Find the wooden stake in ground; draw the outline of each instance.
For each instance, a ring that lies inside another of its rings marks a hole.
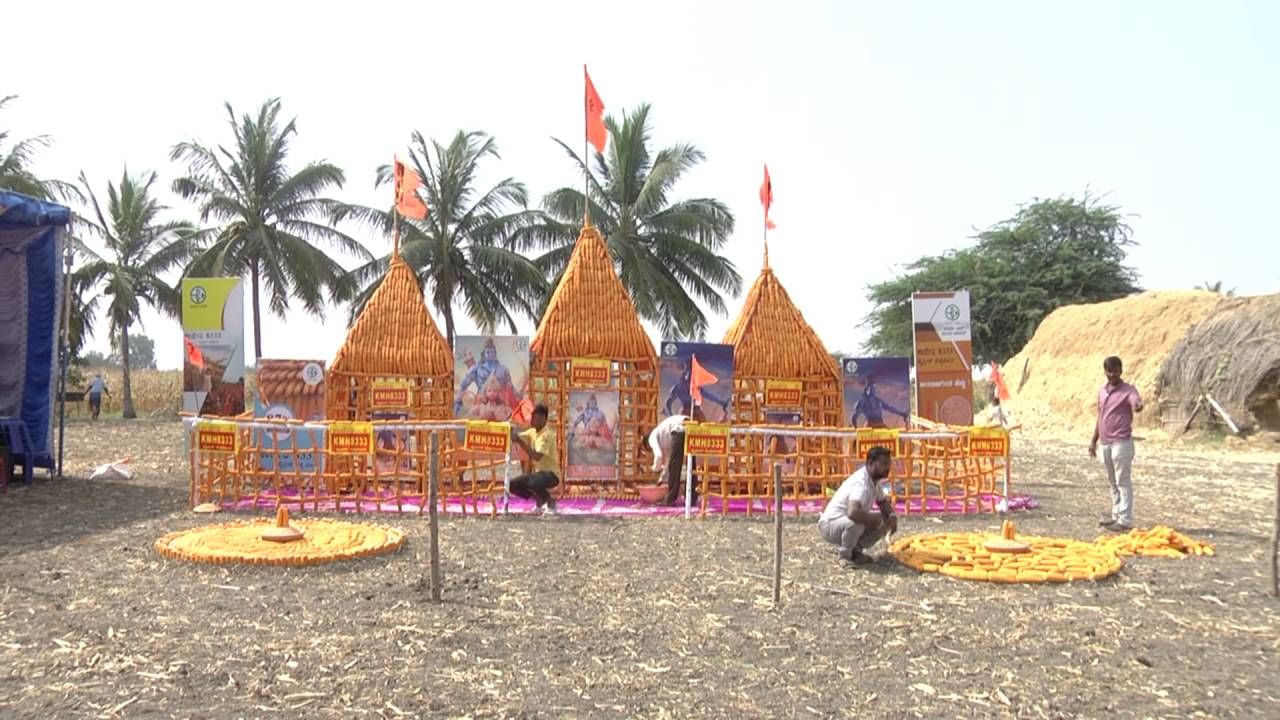
[[[783,514],[782,487],[782,465],[776,462],[773,466],[774,505],[774,515],[775,535],[773,565],[773,604],[776,610],[780,605],[781,578],[782,564],[782,518]]]
[[[429,514],[430,581],[430,587],[431,599],[436,602],[441,601],[441,585],[438,534],[438,485],[440,445],[438,432],[432,430],[430,444],[430,460],[428,498]]]
[[[1276,466],[1276,502],[1270,558],[1271,570],[1271,594],[1280,598],[1280,464]]]

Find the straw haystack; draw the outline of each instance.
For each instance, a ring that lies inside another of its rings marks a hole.
[[[633,302],[617,274],[602,235],[589,223],[582,231],[560,281],[549,302],[530,347],[531,356],[530,371],[534,401],[547,405],[550,415],[549,421],[558,429],[561,466],[565,468],[565,428],[570,410],[567,403],[574,358],[610,359],[612,387],[620,391],[617,429],[618,477],[621,487],[632,487],[648,473],[637,453],[644,433],[656,423],[658,393],[657,356],[653,345],[642,327]]]
[[[1218,294],[1200,291],[1148,292],[1109,302],[1061,307],[1048,315],[1025,347],[1005,364],[1004,377],[1011,395],[1009,407],[1029,430],[1088,438],[1096,421],[1097,392],[1105,381],[1102,364],[1106,356],[1115,355],[1123,359],[1125,379],[1136,386],[1144,399],[1147,409],[1135,419],[1136,426],[1152,428],[1161,425],[1156,385],[1162,366],[1190,328],[1208,317],[1221,300]]]
[[[1158,384],[1162,405],[1172,408],[1178,417],[1189,417],[1201,392],[1206,391],[1222,406],[1238,425],[1280,432],[1280,294],[1265,296],[1225,299],[1206,317],[1189,331],[1175,347],[1160,372]]]
[[[408,381],[410,385],[410,407],[405,409],[408,417],[416,419],[446,419],[450,417],[453,385],[453,357],[446,342],[428,313],[421,288],[414,272],[398,253],[393,255],[388,271],[350,330],[346,340],[332,363],[327,377],[326,414],[332,420],[371,420],[371,383],[380,380]]]
[[[814,426],[838,426],[841,415],[841,382],[839,366],[794,304],[774,273],[766,264],[746,297],[742,311],[726,333],[723,343],[734,345],[735,421],[746,423],[764,423],[764,394],[769,380],[797,380],[803,382],[802,411],[804,424]]]

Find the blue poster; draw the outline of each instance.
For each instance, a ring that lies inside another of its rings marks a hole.
[[[663,341],[660,363],[660,393],[658,405],[658,420],[674,415],[692,415],[693,397],[695,391],[701,395],[700,410],[706,422],[730,422],[732,415],[734,360],[733,345]]]
[[[883,358],[846,358],[842,361],[844,410],[850,426],[877,428],[905,428],[911,409],[910,360],[905,357]]]

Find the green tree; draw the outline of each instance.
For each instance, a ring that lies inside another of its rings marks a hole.
[[[78,199],[79,195],[74,186],[61,181],[39,178],[33,171],[31,166],[37,151],[50,145],[52,140],[47,136],[40,136],[19,140],[9,141],[10,130],[0,130],[0,190],[6,190],[20,193],[43,200],[66,199]],[[17,97],[11,95],[0,98],[0,109]]]
[[[699,301],[718,314],[727,312],[722,293],[740,294],[743,280],[722,250],[734,228],[734,216],[723,202],[710,198],[672,200],[677,181],[706,158],[703,152],[689,144],[676,144],[654,153],[650,147],[650,106],[645,104],[624,115],[620,124],[611,116],[605,119],[610,141],[605,154],[593,154],[593,168],[588,179],[591,219],[606,240],[621,279],[629,291],[641,317],[657,325],[664,337],[702,339],[709,325]],[[549,193],[543,201],[544,220],[517,233],[519,247],[546,251],[534,261],[553,277],[554,288],[570,257],[584,217],[584,197],[582,187],[564,187]],[[582,174],[588,161],[557,139]]]
[[[876,306],[866,322],[872,333],[865,347],[869,352],[890,355],[911,355],[912,343],[911,294],[915,291],[940,291],[966,289],[970,292],[974,357],[976,362],[1002,361],[1017,353],[1030,338],[1041,320],[1051,311],[1063,305],[1099,302],[1123,297],[1138,291],[1136,271],[1124,264],[1132,233],[1117,207],[1102,204],[1087,192],[1083,198],[1036,199],[1020,208],[1015,216],[977,234],[975,246],[921,258],[907,266],[905,275],[868,286],[869,298]]]
[[[174,192],[199,204],[201,222],[215,225],[204,232],[208,247],[185,269],[188,276],[247,276],[250,283],[256,358],[263,356],[261,325],[261,292],[266,289],[269,310],[283,319],[293,297],[301,301],[306,310],[321,317],[327,300],[343,299],[350,293],[344,267],[327,252],[331,248],[367,261],[372,256],[356,241],[329,224],[344,204],[320,195],[344,184],[343,171],[327,162],[311,162],[295,173],[287,168],[290,144],[296,133],[296,119],[282,123],[278,98],[263,103],[256,116],[246,114],[238,119],[230,104],[224,104],[235,141],[231,148],[184,142],[173,146],[171,159],[188,163],[188,175],[173,182]]]
[[[446,339],[452,347],[455,335],[454,302],[460,302],[465,313],[486,333],[503,324],[514,334],[518,315],[535,319],[547,289],[545,273],[530,260],[507,246],[515,230],[535,220],[536,214],[526,210],[527,193],[523,184],[507,177],[481,193],[475,187],[480,160],[500,157],[494,139],[484,133],[459,131],[446,146],[413,132],[409,160],[424,183],[420,190],[429,209],[425,220],[400,218],[402,258],[418,273],[427,299],[444,320]],[[351,280],[359,289],[352,305],[352,321],[376,288],[391,261],[387,254],[353,271]],[[389,238],[393,233],[393,212],[363,207],[350,207],[338,214],[338,220],[352,218],[371,225]],[[392,182],[390,166],[378,167],[376,186]]]
[[[155,346],[154,340],[147,335],[139,334],[133,334],[129,336],[130,359],[131,367],[138,369],[156,369]],[[107,358],[112,364],[123,366],[123,359],[120,352],[120,348],[116,346]]]
[[[160,217],[167,209],[150,194],[157,178],[155,172],[132,178],[126,170],[117,184],[107,184],[107,205],[104,211],[84,173],[79,178],[89,202],[92,218],[82,220],[80,225],[105,245],[106,253],[100,256],[84,245],[80,250],[88,259],[77,272],[92,287],[101,287],[112,345],[117,351],[123,373],[122,409],[124,418],[136,418],[131,391],[131,326],[139,322],[143,303],[174,317],[180,313],[180,290],[165,282],[162,275],[188,261],[197,250],[192,225],[179,221],[163,221]]]

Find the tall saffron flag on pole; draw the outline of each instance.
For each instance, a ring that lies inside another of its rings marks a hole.
[[[764,209],[765,224],[767,229],[772,229],[776,227],[773,222],[769,219],[769,213],[773,198],[772,187],[770,175],[766,164],[764,167],[764,179],[759,192],[761,203]]]
[[[586,122],[586,138],[595,148],[598,153],[604,153],[607,138],[607,131],[603,117],[604,105],[587,71],[586,65],[584,63],[585,93],[584,103]],[[583,161],[588,161],[584,156]]]
[[[396,210],[403,216],[420,220],[426,217],[428,210],[426,205],[418,195],[417,191],[423,184],[419,175],[414,171],[407,168],[398,158],[394,158],[394,177]]]
[[[200,348],[188,337],[184,336],[184,344],[187,359],[192,366],[203,369],[205,366],[204,356]]]
[[[999,366],[996,362],[992,362],[991,375],[991,380],[996,390],[996,397],[1003,402],[1008,400],[1010,396]]]
[[[703,398],[702,393],[702,387],[708,385],[712,385],[718,382],[719,378],[709,371],[704,368],[698,361],[695,354],[691,358],[690,391],[692,401],[695,407],[702,405]]]

